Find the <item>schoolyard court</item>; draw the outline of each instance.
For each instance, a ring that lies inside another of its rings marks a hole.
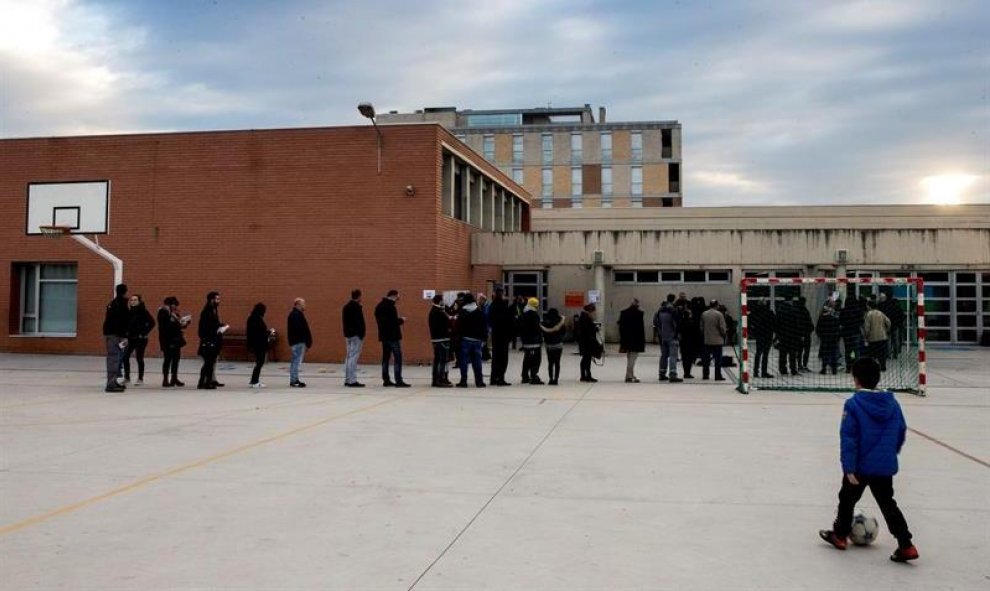
[[[990,350],[973,347],[931,347],[929,397],[899,394],[910,428],[895,488],[922,557],[911,565],[892,564],[887,558],[895,543],[881,523],[881,539],[872,546],[839,552],[817,539],[817,530],[831,525],[839,483],[838,424],[845,393],[736,392],[733,383],[658,384],[655,347],[638,361],[639,384],[623,384],[624,359],[613,354],[593,370],[600,383],[578,383],[578,358],[565,350],[561,385],[437,390],[429,388],[429,367],[406,367],[410,389],[383,389],[376,364],[360,367],[365,389],[343,388],[341,365],[304,365],[305,389],[289,389],[285,362],[265,366],[266,390],[248,389],[249,364],[220,363],[220,390],[160,389],[160,359],[150,359],[146,386],[111,395],[103,393],[102,358],[0,354],[0,586],[4,589],[416,589],[816,589],[869,587],[875,590],[990,589]],[[194,384],[197,360],[183,359],[181,368],[186,384]],[[513,352],[507,379],[518,383],[520,354]],[[860,507],[880,518],[868,493]]]

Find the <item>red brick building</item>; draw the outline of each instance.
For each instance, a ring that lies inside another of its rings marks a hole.
[[[369,332],[361,362],[375,362],[380,356],[372,309],[390,288],[400,290],[399,311],[408,318],[404,330],[404,352],[409,361],[431,358],[423,290],[483,290],[500,279],[498,267],[471,267],[470,236],[473,232],[529,229],[529,196],[523,189],[437,124],[380,126],[381,137],[372,126],[20,139],[0,140],[0,284],[10,286],[0,293],[0,351],[101,354],[104,307],[111,297],[112,266],[70,239],[52,240],[25,234],[26,189],[32,183],[109,180],[109,233],[98,237],[101,245],[124,261],[124,279],[132,292],[143,296],[153,314],[165,296],[177,296],[183,310],[197,317],[207,292],[215,289],[222,294],[221,317],[236,331],[243,331],[247,314],[257,301],[268,305],[267,323],[284,334],[286,318],[295,297],[304,297],[315,343],[307,358],[314,361],[341,361],[345,353],[339,315],[353,288],[362,288]],[[195,325],[189,331],[186,355],[195,355]],[[157,355],[157,340],[153,334],[148,354]],[[278,348],[281,359],[288,353],[284,341]]]

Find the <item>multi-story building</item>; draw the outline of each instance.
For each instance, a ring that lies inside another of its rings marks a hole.
[[[499,168],[534,196],[534,204],[546,208],[617,207],[678,207],[682,205],[683,193],[682,178],[681,127],[678,121],[605,122],[605,108],[601,106],[597,123],[590,105],[573,108],[545,108],[502,110],[458,110],[454,107],[425,108],[412,113],[390,112],[379,116],[380,123],[405,123],[436,122],[451,130],[457,137]]]

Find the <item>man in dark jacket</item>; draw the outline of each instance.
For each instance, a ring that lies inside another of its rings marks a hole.
[[[811,315],[810,311],[807,307],[807,299],[803,296],[799,296],[796,301],[795,308],[799,324],[800,336],[799,359],[798,357],[800,371],[810,371],[809,363],[810,359],[810,353],[812,346],[812,335],[815,330],[814,320]]]
[[[296,298],[287,320],[287,336],[291,351],[290,374],[290,387],[306,387],[306,384],[299,380],[299,369],[304,358],[305,351],[312,347],[312,338],[309,326],[304,313],[306,303],[303,298]]]
[[[379,340],[382,344],[382,369],[383,387],[410,387],[402,379],[401,325],[404,324],[405,318],[398,315],[396,303],[399,298],[399,292],[391,289],[375,308],[375,315],[379,336]],[[389,366],[390,358],[394,358],[394,368],[395,382],[389,378]]]
[[[487,329],[484,314],[471,293],[466,293],[463,299],[463,305],[458,315],[458,330],[460,334],[461,352],[459,358],[460,380],[456,387],[467,388],[468,364],[472,366],[476,388],[482,388],[486,387],[483,376],[482,357],[482,347],[487,337]]]
[[[198,329],[198,334],[200,341],[198,353],[203,360],[197,389],[215,389],[223,384],[217,381],[215,374],[216,362],[219,356],[223,342],[223,335],[230,327],[219,319],[220,292],[212,291],[207,294],[205,305],[200,314]]]
[[[892,359],[897,359],[903,346],[906,336],[905,334],[906,316],[901,304],[893,294],[889,295],[882,291],[879,297],[879,310],[891,320],[891,328],[889,336],[889,340],[888,351]]]
[[[625,383],[636,383],[640,381],[635,375],[635,364],[639,354],[645,351],[645,337],[644,312],[639,308],[639,299],[633,298],[629,307],[621,311],[617,322],[620,339],[620,350],[625,352],[627,356],[627,365],[625,377]]]
[[[774,376],[768,373],[769,354],[772,346],[774,334],[776,329],[777,317],[766,301],[762,300],[755,300],[751,306],[748,321],[748,333],[756,342],[755,357],[753,363],[753,377],[758,378],[773,378]]]
[[[345,374],[345,387],[364,387],[364,385],[356,380],[357,366],[366,333],[366,329],[361,302],[362,293],[360,289],[354,289],[351,293],[351,299],[342,309],[342,322],[346,345]]]
[[[854,361],[863,355],[863,326],[865,314],[865,306],[854,293],[850,293],[839,313],[840,329],[844,347],[846,373],[850,373]]]
[[[502,288],[497,288],[490,306],[489,315],[489,323],[491,328],[492,356],[490,383],[496,386],[507,386],[512,385],[505,381],[505,373],[507,368],[510,343],[514,337],[516,319],[514,311],[509,301],[505,299]]]
[[[448,377],[447,367],[450,349],[450,329],[451,319],[447,313],[442,294],[435,294],[432,300],[432,305],[428,317],[428,322],[434,354],[432,369],[432,378],[431,387],[442,388],[452,387]]]
[[[115,289],[116,296],[106,307],[105,319],[102,328],[105,341],[107,354],[106,361],[107,378],[105,390],[109,393],[125,391],[125,386],[117,381],[120,376],[121,363],[127,347],[127,336],[130,320],[127,293],[128,289],[126,284],[118,284]]]
[[[661,349],[658,377],[660,381],[669,381],[675,383],[682,382],[677,373],[677,365],[679,350],[681,329],[680,324],[680,317],[674,307],[676,300],[674,294],[669,294],[654,317],[654,324],[660,341]]]
[[[795,303],[783,301],[777,304],[777,334],[779,353],[778,371],[781,376],[792,375],[800,375],[799,355],[802,344],[800,328],[801,322]]]

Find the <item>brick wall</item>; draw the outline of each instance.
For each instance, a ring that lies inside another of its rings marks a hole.
[[[306,358],[315,361],[340,361],[345,354],[339,314],[353,287],[362,288],[369,332],[362,362],[372,362],[380,358],[372,309],[390,288],[401,291],[400,312],[408,317],[403,350],[411,362],[431,357],[425,319],[429,304],[421,298],[422,290],[474,284],[469,252],[471,227],[440,215],[440,141],[457,142],[444,129],[433,125],[383,126],[382,175],[377,175],[377,139],[372,126],[307,129],[0,140],[0,298],[0,308],[15,312],[17,304],[10,271],[17,262],[77,262],[79,272],[76,338],[16,337],[16,313],[0,314],[0,350],[22,352],[101,353],[104,306],[112,294],[111,266],[71,240],[54,241],[24,234],[26,184],[30,182],[111,179],[110,234],[100,237],[100,243],[124,261],[124,278],[132,291],[143,295],[153,313],[165,296],[175,295],[196,319],[208,290],[222,293],[221,318],[241,332],[251,307],[260,300],[268,306],[267,322],[284,336],[286,318],[295,297],[307,298],[307,316],[314,334],[314,347]],[[195,325],[188,333],[185,355],[195,355]],[[148,354],[158,354],[155,333]],[[409,184],[415,187],[415,197],[405,195]],[[283,359],[287,348],[283,341],[279,347]]]

